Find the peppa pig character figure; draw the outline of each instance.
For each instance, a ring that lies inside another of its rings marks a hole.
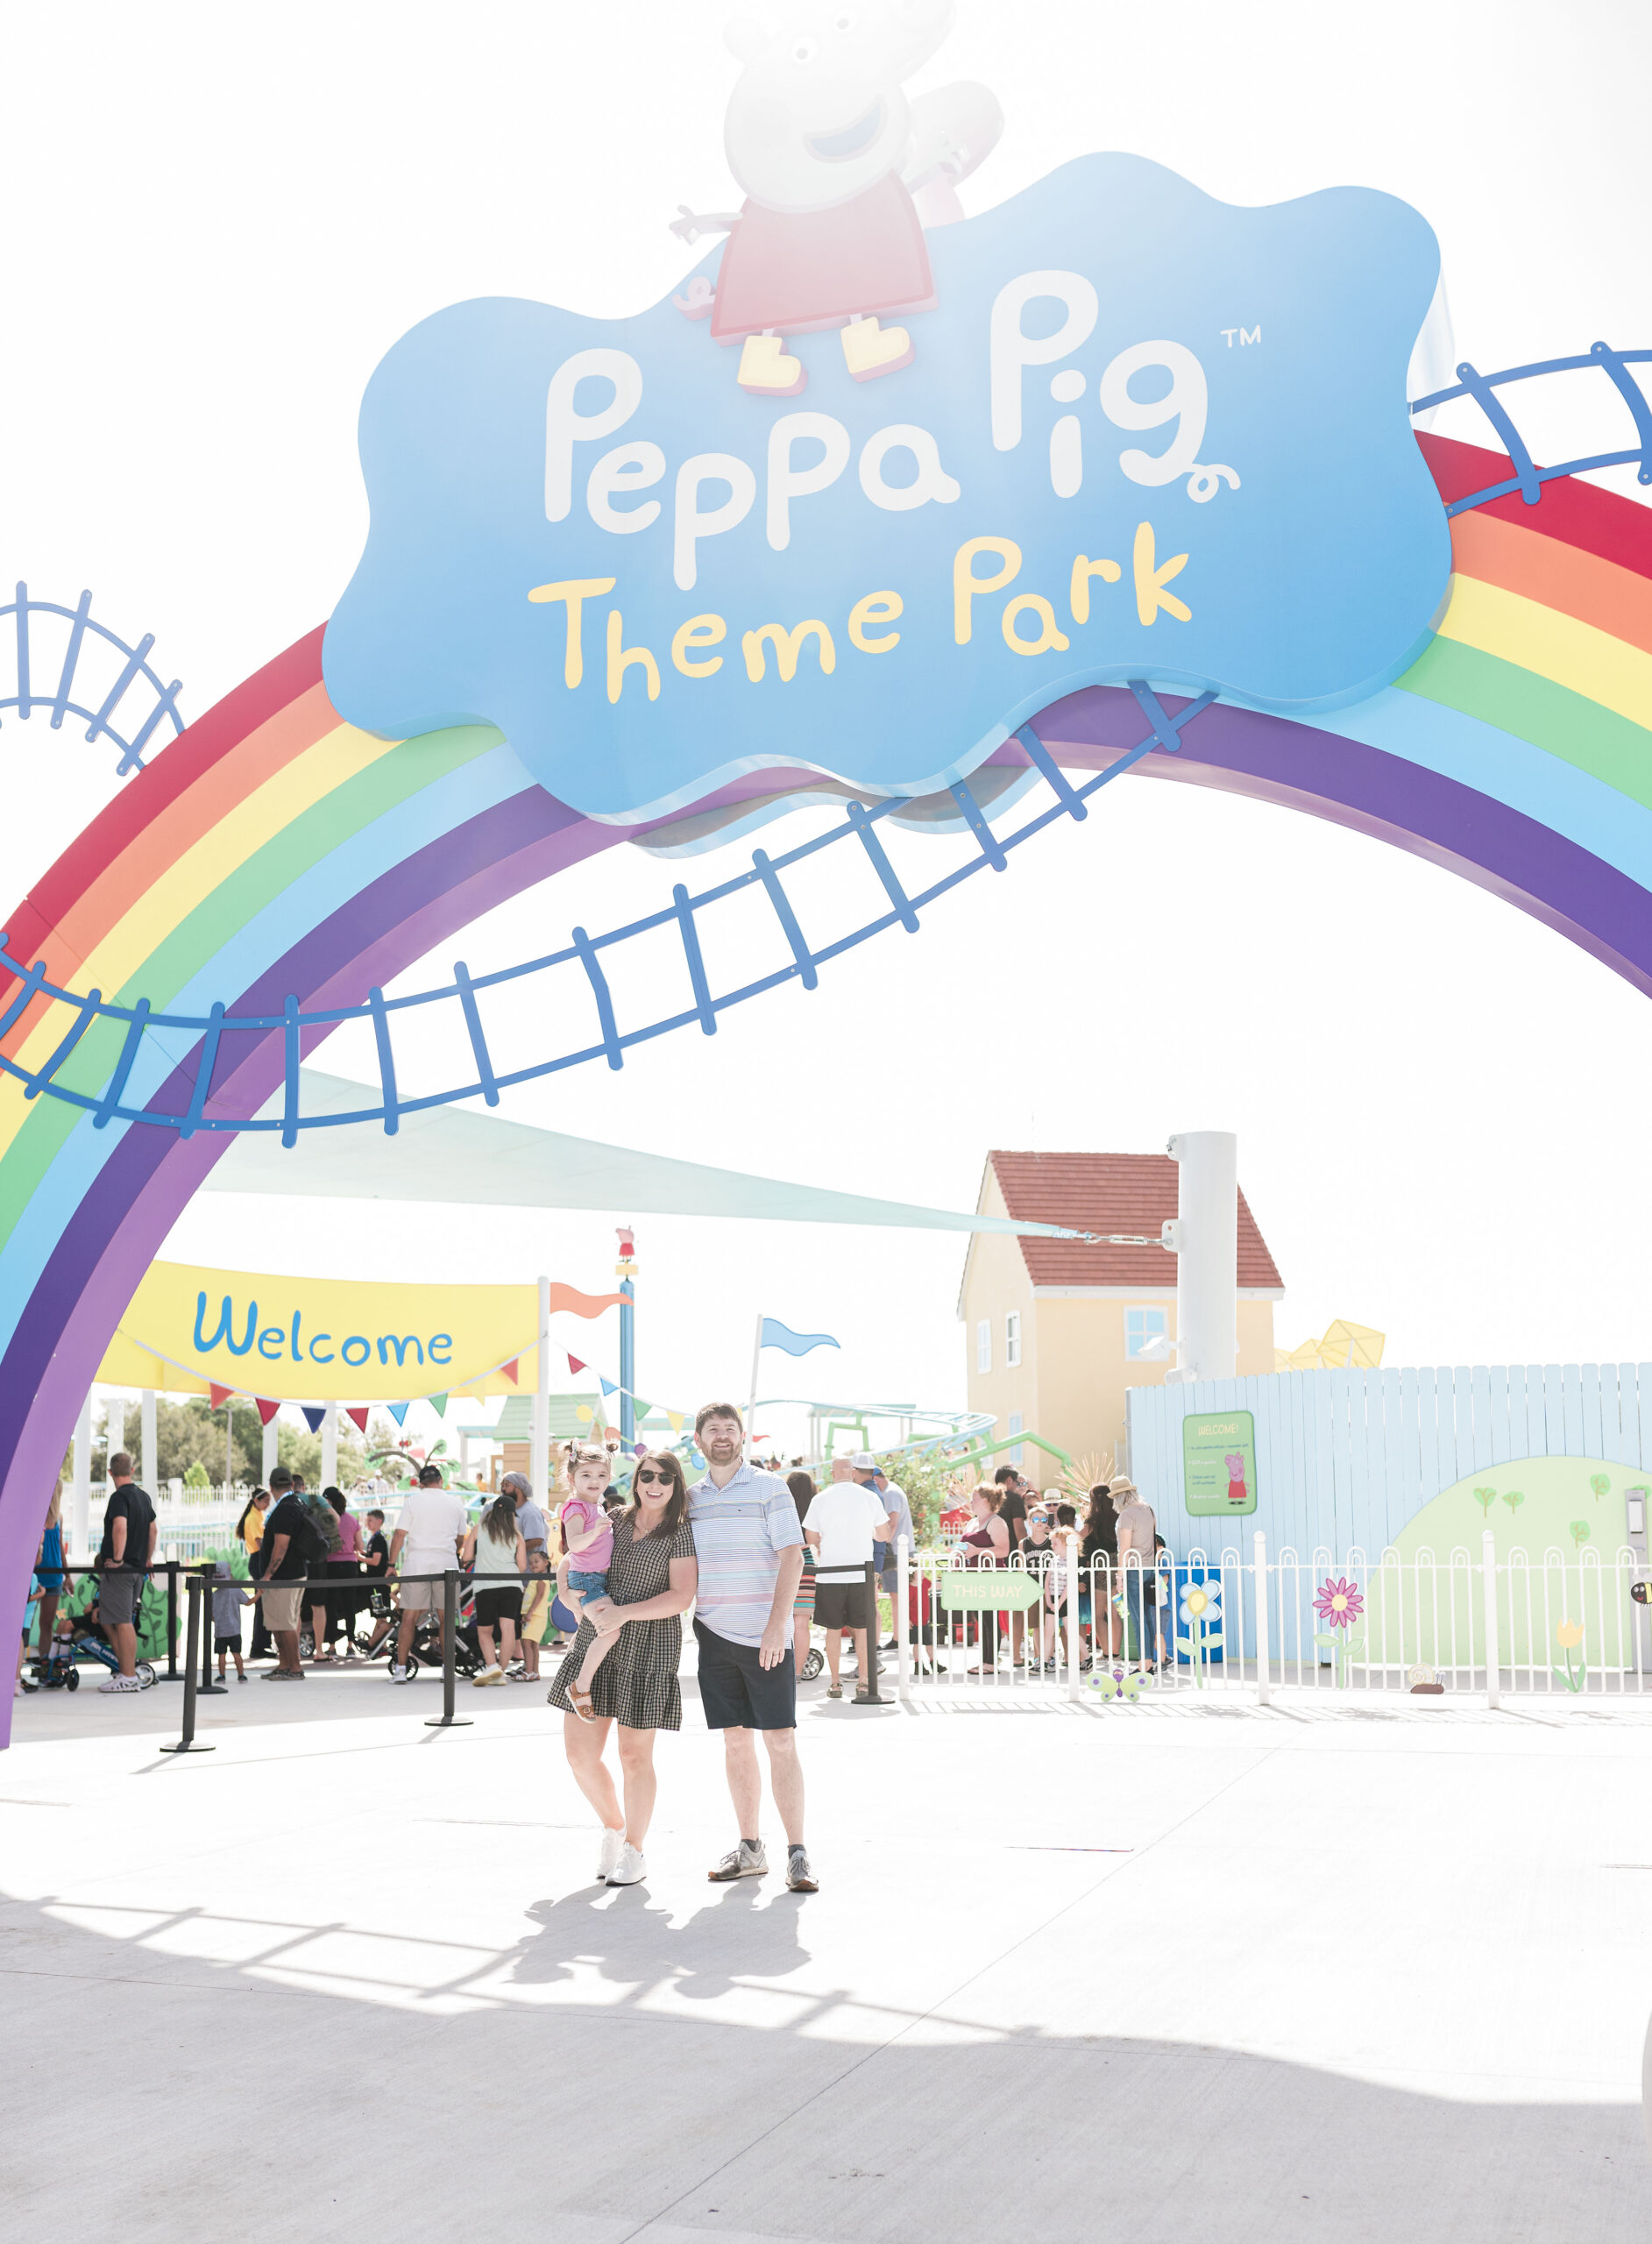
[[[1224,1459],[1229,1476],[1228,1500],[1231,1505],[1243,1505],[1247,1501],[1248,1492],[1245,1478],[1245,1460],[1242,1452],[1226,1453]]]
[[[902,85],[942,44],[953,24],[953,0],[861,0],[859,4],[819,4],[819,0],[783,0],[761,21],[742,14],[728,25],[727,43],[743,66],[727,109],[725,139],[728,163],[747,199],[738,213],[696,214],[684,206],[671,230],[689,244],[715,231],[729,236],[713,293],[698,281],[677,303],[690,317],[710,314],[714,340],[742,344],[737,380],[750,394],[793,398],[806,387],[807,369],[783,348],[783,336],[838,327],[847,371],[865,382],[911,364],[914,351],[906,329],[880,323],[890,315],[932,308],[936,301],[923,227],[962,216],[954,188],[996,145],[1003,121],[996,98],[983,87],[961,83],[908,101]]]

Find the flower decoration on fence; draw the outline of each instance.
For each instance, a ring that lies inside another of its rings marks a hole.
[[[1332,1651],[1337,1686],[1346,1685],[1350,1663],[1354,1654],[1364,1648],[1365,1638],[1351,1634],[1352,1623],[1365,1614],[1365,1599],[1354,1580],[1340,1578],[1327,1578],[1313,1601],[1315,1612],[1328,1626],[1315,1634],[1315,1645]]]
[[[1557,1624],[1556,1634],[1556,1643],[1565,1653],[1566,1665],[1563,1673],[1558,1666],[1552,1668],[1556,1678],[1570,1693],[1578,1694],[1583,1690],[1586,1679],[1586,1659],[1579,1656],[1574,1664],[1574,1651],[1583,1644],[1585,1630],[1582,1623],[1567,1619]]]
[[[1182,1631],[1176,1638],[1178,1651],[1186,1655],[1195,1667],[1195,1682],[1202,1687],[1205,1666],[1211,1651],[1223,1645],[1221,1580],[1208,1576],[1202,1580],[1185,1581],[1180,1595],[1180,1620]]]

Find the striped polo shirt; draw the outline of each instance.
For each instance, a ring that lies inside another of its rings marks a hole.
[[[689,1491],[689,1516],[698,1563],[697,1615],[707,1629],[732,1644],[759,1647],[771,1613],[781,1552],[801,1545],[805,1540],[794,1501],[784,1480],[743,1464],[722,1489],[707,1476]]]

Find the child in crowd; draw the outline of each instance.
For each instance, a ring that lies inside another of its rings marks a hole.
[[[220,1682],[225,1681],[227,1656],[232,1651],[238,1681],[244,1684],[247,1679],[242,1652],[241,1608],[250,1601],[250,1593],[233,1579],[229,1560],[220,1557],[214,1568],[215,1580],[212,1594],[212,1617]]]
[[[607,1570],[613,1555],[613,1529],[602,1501],[609,1483],[610,1460],[605,1448],[575,1446],[569,1451],[568,1471],[571,1492],[562,1507],[560,1520],[565,1552],[562,1594],[574,1596],[582,1617],[588,1617],[606,1600]],[[579,1719],[592,1720],[590,1688],[592,1677],[616,1638],[598,1634],[581,1664],[580,1675],[570,1688],[570,1699]]]

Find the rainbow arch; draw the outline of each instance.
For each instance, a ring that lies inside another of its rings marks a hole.
[[[353,1005],[503,898],[645,830],[589,821],[539,789],[496,730],[473,725],[386,743],[342,722],[322,686],[319,629],[239,686],[133,779],[4,922],[11,955],[41,960],[49,983],[161,1011],[280,1016],[290,996],[305,1010]],[[1188,728],[1180,754],[1150,753],[1140,771],[1284,803],[1392,842],[1501,895],[1652,992],[1652,513],[1591,486],[1559,478],[1534,508],[1511,495],[1453,518],[1454,590],[1438,638],[1394,686],[1317,726],[1217,703]],[[0,1613],[18,1614],[45,1502],[87,1388],[137,1281],[229,1138],[128,1122],[28,1092],[10,1076],[0,1081]],[[205,1068],[205,1042],[150,1029],[125,1084],[124,1104],[184,1113],[208,1081],[207,1117],[250,1117],[283,1080],[283,1032],[226,1030]],[[0,1052],[32,1072],[67,1045],[57,1078],[96,1095],[120,1061],[121,1026],[41,999],[8,1020],[13,985],[0,990]],[[1139,740],[1142,713],[1127,690],[1095,687],[1052,704],[1033,728],[1059,763],[1103,769]],[[1504,456],[1427,436],[1420,439],[1446,504],[1508,475]],[[719,803],[773,793],[789,776],[767,771],[720,792]],[[991,761],[1025,763],[1026,751],[1012,739]]]

